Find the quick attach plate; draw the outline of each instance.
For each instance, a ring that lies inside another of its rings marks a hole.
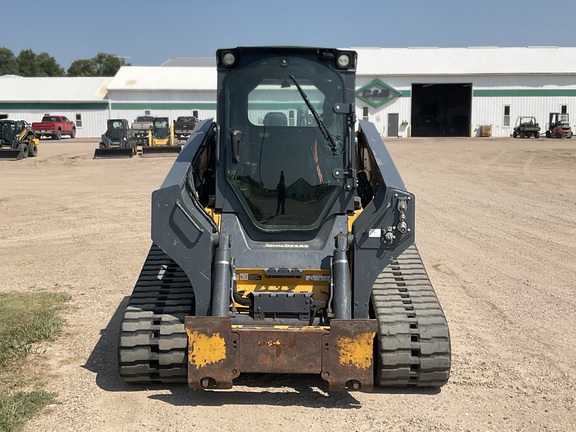
[[[242,373],[318,374],[329,383],[329,391],[371,391],[373,387],[373,346],[377,328],[376,320],[331,320],[330,327],[298,327],[278,326],[274,327],[236,326],[232,327],[230,317],[185,317],[185,328],[188,335],[188,386],[193,389],[218,388],[232,388],[234,379]]]

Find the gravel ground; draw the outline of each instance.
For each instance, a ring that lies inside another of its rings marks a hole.
[[[417,197],[417,243],[450,324],[453,349],[453,367],[450,382],[440,390],[380,390],[374,393],[328,393],[322,379],[282,376],[275,380],[244,382],[230,391],[190,391],[183,385],[130,386],[123,383],[116,372],[116,344],[120,313],[132,289],[150,245],[150,193],[161,184],[174,158],[137,158],[121,160],[92,160],[96,140],[41,141],[39,157],[16,162],[0,161],[0,291],[60,291],[72,295],[64,336],[42,349],[35,358],[48,380],[48,389],[58,393],[58,403],[48,407],[27,426],[30,431],[242,430],[363,431],[573,431],[576,424],[575,358],[576,204],[576,144],[575,140],[474,138],[476,139],[393,139],[387,143],[407,186]]]

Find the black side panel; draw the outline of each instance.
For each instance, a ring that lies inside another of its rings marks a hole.
[[[396,167],[378,132],[372,123],[360,120],[359,137],[369,146],[382,177],[383,183],[375,193],[373,198],[353,224],[354,244],[353,255],[354,318],[368,318],[369,312],[370,294],[373,283],[384,268],[414,242],[415,208],[415,197],[407,191]],[[400,211],[401,201],[407,205],[405,211]],[[406,226],[404,232],[398,228],[403,221]],[[391,240],[386,239],[387,234],[392,236]]]
[[[188,182],[188,177],[194,157],[213,131],[215,125],[209,119],[199,124],[193,135],[176,160],[160,189],[153,192],[152,197],[152,240],[172,259],[184,270],[195,290],[196,308],[196,314],[203,316],[209,313],[211,291],[212,255],[214,235],[214,225],[190,189]]]

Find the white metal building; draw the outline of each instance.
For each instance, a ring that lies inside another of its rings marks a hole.
[[[109,77],[47,77],[29,78],[9,75],[0,77],[0,114],[9,118],[26,120],[30,123],[40,121],[44,114],[56,114],[63,115],[76,122],[77,132],[77,137],[93,137],[100,136],[106,128],[106,121],[108,114],[107,85],[113,79]]]
[[[356,48],[359,57],[357,75],[357,112],[359,117],[372,121],[384,136],[479,136],[480,126],[488,126],[492,136],[510,136],[518,116],[535,116],[543,130],[547,125],[549,112],[561,112],[576,113],[576,48],[542,47],[510,48],[479,47],[475,48]]]
[[[489,130],[492,136],[510,136],[518,116],[535,116],[544,130],[550,112],[567,112],[576,115],[576,47],[533,47],[519,48],[477,47],[473,48],[354,48],[358,53],[356,101],[357,116],[373,122],[383,136],[480,136],[480,130]],[[39,120],[44,113],[62,114],[77,121],[77,137],[97,137],[105,130],[107,118],[126,118],[131,123],[137,116],[146,114],[174,118],[180,115],[194,115],[201,119],[215,117],[217,76],[214,62],[207,59],[180,59],[170,60],[158,67],[125,66],[112,78],[25,78],[10,76],[0,77],[0,113],[15,118],[22,118],[30,122]]]
[[[153,115],[159,117],[168,117],[172,120],[179,116],[188,116],[193,115],[200,119],[204,119],[216,116],[216,97],[217,79],[215,67],[144,67],[126,66],[121,68],[108,86],[108,96],[110,103],[110,117],[127,118],[131,123],[138,115]]]

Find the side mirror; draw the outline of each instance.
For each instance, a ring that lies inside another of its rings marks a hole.
[[[236,164],[240,162],[240,151],[242,136],[242,132],[238,130],[234,130],[231,132],[232,150],[232,162]]]

